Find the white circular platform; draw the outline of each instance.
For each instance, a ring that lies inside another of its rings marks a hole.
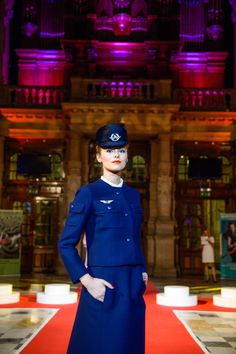
[[[173,294],[176,297],[188,297],[189,295],[189,287],[185,286],[178,286],[173,285],[169,286],[164,286],[164,294],[168,297],[173,297]]]
[[[6,295],[7,294],[11,294],[12,292],[13,287],[12,284],[11,284],[4,283],[0,284],[0,295],[2,294]]]
[[[18,292],[12,292],[13,286],[12,284],[0,284],[0,303],[1,305],[5,304],[9,304],[19,302],[20,300],[20,293]]]
[[[217,306],[229,308],[236,308],[236,287],[224,287],[226,288],[221,288],[221,295],[213,295],[213,304]]]
[[[221,290],[221,296],[225,298],[236,298],[236,287],[222,287]]]
[[[77,301],[78,296],[77,292],[70,292],[70,285],[68,284],[46,284],[45,287],[45,291],[43,292],[38,292],[36,296],[36,300],[38,303],[45,304],[69,304],[76,303]]]
[[[68,284],[59,284],[53,283],[55,284],[46,284],[44,290],[46,294],[51,295],[59,295],[57,294],[63,295],[67,295],[70,291],[70,285]]]
[[[20,293],[14,292],[11,294],[5,294],[7,295],[1,294],[0,297],[0,302],[1,306],[3,304],[7,304],[16,303],[20,301]]]
[[[195,295],[189,295],[189,287],[183,286],[165,286],[164,289],[164,293],[158,294],[157,293],[156,298],[157,304],[167,306],[185,307],[190,306],[196,306],[197,304],[197,296]]]

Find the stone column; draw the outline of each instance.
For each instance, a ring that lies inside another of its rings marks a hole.
[[[158,171],[157,165],[158,143],[157,139],[153,139],[151,142],[150,175],[149,195],[149,218],[147,228],[147,234],[145,239],[147,252],[146,259],[148,267],[148,271],[151,276],[155,267],[155,231],[156,227],[157,209],[157,169]]]
[[[89,176],[89,139],[83,138],[81,141],[81,164],[82,162],[81,171],[81,183],[82,185],[89,182],[88,180]]]
[[[66,170],[67,178],[67,182],[65,188],[65,194],[67,202],[67,207],[70,204],[74,197],[74,195],[77,190],[81,185],[81,172],[82,158],[81,154],[82,142],[81,136],[75,131],[71,132],[70,131],[70,136],[68,144],[67,168]]]
[[[67,148],[66,161],[65,166],[66,180],[64,186],[64,193],[63,197],[59,201],[59,237],[64,225],[65,220],[67,216],[70,204],[74,198],[76,192],[81,185],[82,165],[82,144],[83,140],[77,126],[71,127],[71,131],[69,133]],[[57,274],[62,275],[66,275],[67,273],[64,266],[60,260],[60,256],[58,255],[56,270]]]
[[[171,157],[171,141],[169,133],[159,134],[158,152],[157,173],[156,190],[157,188],[157,203],[156,208],[157,216],[155,228],[155,259],[153,271],[153,276],[175,276],[176,272],[174,264],[174,224],[172,212],[173,206],[173,183]]]
[[[2,52],[3,50],[2,59],[2,78],[0,78],[1,79],[2,79],[3,84],[8,84],[8,74],[9,62],[10,42],[10,22],[13,16],[13,8],[15,0],[4,0],[5,10],[3,22],[4,32],[5,33],[0,36],[3,37]],[[2,29],[0,25],[0,27],[0,32]]]

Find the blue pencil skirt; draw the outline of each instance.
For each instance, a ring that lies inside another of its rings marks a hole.
[[[102,278],[114,285],[114,289],[105,288],[106,290],[104,302],[100,302],[92,297],[84,287],[82,290],[80,300],[72,332],[67,353],[68,354],[145,354],[145,303],[143,298],[143,294],[146,288],[142,276],[143,267],[139,266],[119,266],[115,267],[92,267],[87,270],[93,277]]]

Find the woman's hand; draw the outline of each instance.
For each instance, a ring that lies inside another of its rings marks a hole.
[[[80,278],[81,283],[86,287],[91,296],[95,298],[97,300],[103,302],[104,300],[106,290],[106,286],[107,287],[111,289],[114,289],[114,286],[105,280],[103,279],[91,277],[88,273],[86,274]]]
[[[147,286],[148,280],[148,274],[145,272],[142,273],[143,280],[146,286]]]

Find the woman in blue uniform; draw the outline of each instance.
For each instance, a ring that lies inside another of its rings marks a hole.
[[[81,282],[83,286],[79,304],[71,336],[67,354],[145,354],[145,305],[143,296],[147,283],[147,275],[141,245],[140,235],[142,218],[139,192],[124,184],[121,174],[128,160],[128,139],[126,130],[120,124],[110,124],[100,128],[97,132],[96,137],[97,159],[102,165],[102,175],[100,179],[80,188],[70,206],[70,210],[59,242],[59,250],[63,261],[72,280],[75,284]],[[84,232],[86,236],[87,258],[86,266],[75,248]]]

